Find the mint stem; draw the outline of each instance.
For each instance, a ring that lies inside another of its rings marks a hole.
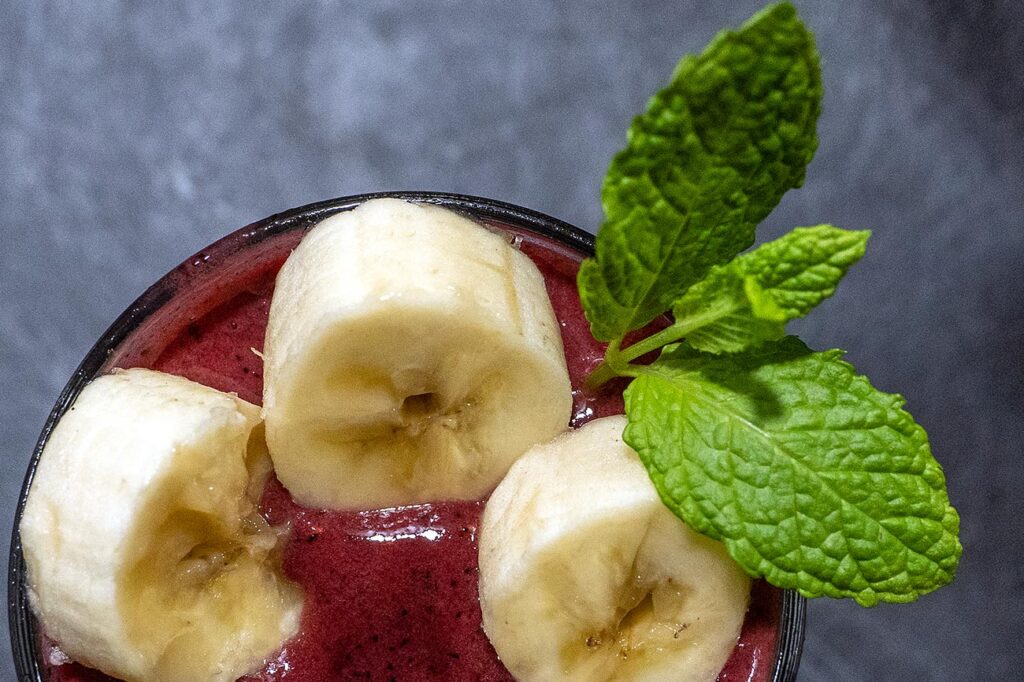
[[[608,381],[622,375],[628,361],[621,359],[620,349],[621,339],[609,343],[606,349],[604,360],[591,372],[586,381],[587,386],[592,389],[596,389]]]
[[[685,325],[681,322],[677,322],[672,325],[627,347],[620,354],[623,361],[628,363],[663,346],[681,339],[695,327],[691,325]]]
[[[664,329],[633,344],[624,349],[620,349],[621,340],[609,344],[605,354],[605,360],[596,367],[587,378],[587,387],[596,388],[618,376],[636,376],[635,368],[629,363],[668,344],[679,341],[695,330],[712,323],[732,312],[732,310],[718,310],[692,316],[677,321]]]
[[[620,349],[621,340],[610,343],[606,349],[605,358],[588,376],[586,383],[589,388],[594,389],[617,377],[636,377],[640,373],[639,368],[629,363],[634,360],[673,342],[678,341],[686,334],[708,322],[704,319],[695,318],[679,321],[658,332],[635,343],[623,350]]]
[[[606,361],[602,361],[588,376],[586,380],[586,384],[590,389],[595,389],[618,376],[616,372]]]

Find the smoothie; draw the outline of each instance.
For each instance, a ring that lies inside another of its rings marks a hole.
[[[511,680],[480,627],[481,617],[477,596],[477,527],[484,502],[449,502],[361,512],[339,512],[304,508],[272,476],[263,496],[261,510],[271,524],[287,524],[290,530],[282,557],[284,573],[304,590],[305,602],[300,633],[248,680],[321,681],[331,679],[403,680]],[[183,265],[178,275],[186,284],[198,271],[206,289],[140,331],[150,337],[111,357],[113,366],[143,366],[177,374],[260,404],[263,380],[260,354],[275,274],[301,235],[300,229],[273,237],[273,248],[232,250],[226,255],[214,245],[212,258],[201,256]],[[576,293],[575,277],[582,255],[553,240],[511,226],[498,224],[540,268],[560,324],[574,391],[573,427],[594,418],[623,412],[620,383],[612,382],[596,393],[585,388],[585,377],[601,360],[604,349],[591,336]],[[782,592],[760,582],[754,584],[750,608],[738,643],[719,680],[765,680],[773,675],[782,609]],[[45,679],[54,682],[94,682],[111,678],[63,659],[58,649],[43,636],[40,645]],[[215,279],[205,271],[220,270],[228,275]]]

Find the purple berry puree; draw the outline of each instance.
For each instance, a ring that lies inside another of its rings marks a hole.
[[[301,586],[306,594],[300,632],[257,673],[243,679],[318,682],[329,680],[511,680],[483,632],[477,592],[477,529],[484,502],[445,502],[374,511],[342,512],[308,509],[297,504],[274,477],[263,495],[262,511],[272,524],[290,523],[291,533],[283,552],[283,568],[287,576]],[[233,277],[226,297],[222,290],[215,305],[204,310],[178,311],[188,321],[155,345],[156,351],[126,355],[118,364],[145,366],[181,375],[259,404],[262,392],[262,362],[256,351],[262,347],[274,277],[284,258],[253,259],[252,270]],[[542,270],[552,302],[560,322],[575,399],[573,427],[593,418],[622,413],[621,382],[613,382],[595,393],[584,388],[585,376],[599,363],[604,348],[591,337],[576,293],[575,278],[580,256],[540,237],[525,235],[521,247]],[[740,641],[719,677],[719,681],[767,681],[772,674],[781,608],[781,591],[756,581]],[[99,682],[112,678],[74,663],[61,663],[61,653],[45,638],[41,645],[46,677],[50,682]]]

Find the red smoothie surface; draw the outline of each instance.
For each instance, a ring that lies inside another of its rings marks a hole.
[[[484,502],[446,502],[350,513],[306,508],[296,503],[273,476],[262,497],[261,510],[271,524],[290,524],[290,534],[283,552],[283,569],[288,578],[300,585],[306,595],[299,633],[247,681],[323,682],[327,680],[512,680],[483,632],[478,598],[477,533]],[[260,355],[276,273],[288,252],[287,247],[270,257],[250,259],[249,271],[236,271],[230,285],[202,309],[175,308],[182,319],[161,342],[114,359],[117,366],[144,366],[180,375],[260,405],[263,379]],[[581,256],[542,237],[522,233],[521,249],[539,266],[560,323],[574,395],[574,428],[593,418],[623,413],[622,381],[611,382],[596,393],[585,388],[584,379],[602,358],[604,347],[591,337],[576,291],[575,278]],[[780,591],[757,580],[739,642],[718,679],[723,682],[769,680],[773,668],[782,600]],[[41,646],[45,678],[51,682],[101,682],[112,678],[66,660],[44,636]],[[178,268],[217,266],[202,255]],[[283,236],[293,246],[300,234]]]

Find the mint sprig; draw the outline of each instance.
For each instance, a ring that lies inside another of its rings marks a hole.
[[[910,601],[952,580],[962,551],[958,538],[959,518],[948,499],[942,468],[932,455],[925,432],[903,408],[904,398],[879,391],[842,359],[842,351],[813,352],[794,337],[783,338],[787,321],[804,315],[834,292],[841,277],[864,254],[868,233],[823,225],[797,230],[738,256],[753,240],[754,227],[802,177],[816,145],[815,127],[822,93],[813,38],[787,2],[766,7],[739,30],[720,34],[701,56],[683,58],[670,85],[653,98],[647,112],[633,121],[627,148],[614,158],[602,191],[607,220],[598,234],[596,258],[583,262],[578,279],[580,295],[595,338],[608,342],[605,361],[588,379],[595,386],[619,375],[634,378],[624,394],[628,423],[623,439],[637,450],[665,504],[695,529],[721,541],[750,574],[809,596],[851,597],[861,604]],[[669,310],[673,320],[663,329],[623,349],[624,336]],[[633,364],[639,357],[662,349],[651,365]]]
[[[679,64],[670,84],[651,99],[646,112],[635,119],[628,132],[628,146],[612,159],[601,193],[606,219],[597,237],[596,258],[583,263],[578,278],[581,300],[596,339],[613,342],[654,319],[714,265],[724,263],[753,243],[755,227],[774,207],[788,189],[802,185],[804,171],[818,145],[814,127],[820,110],[821,86],[817,55],[812,37],[789,4],[767,7],[738,31],[720,33],[701,56],[686,56]]]

